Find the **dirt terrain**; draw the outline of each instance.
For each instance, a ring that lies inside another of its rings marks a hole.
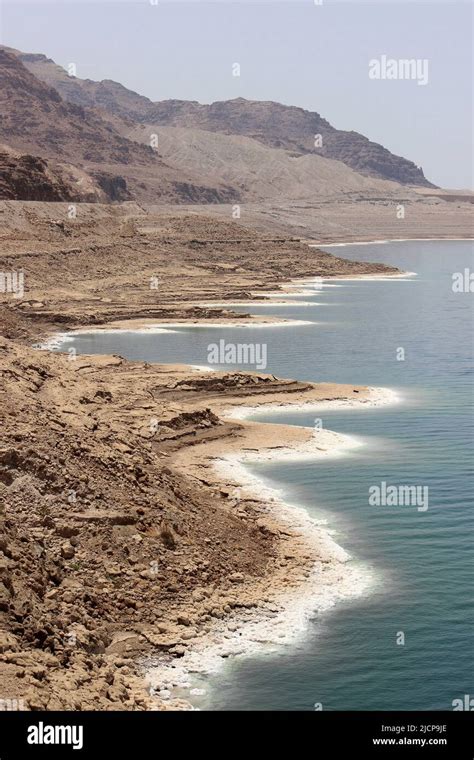
[[[0,709],[97,710],[187,709],[186,700],[164,698],[162,670],[150,681],[150,663],[174,667],[217,637],[216,627],[228,624],[239,637],[245,612],[283,613],[282,594],[305,595],[343,577],[343,559],[315,533],[294,525],[294,510],[286,523],[275,502],[260,495],[235,496],[240,480],[215,468],[224,455],[239,457],[245,452],[325,455],[345,442],[334,433],[240,421],[233,413],[240,406],[316,402],[377,403],[375,389],[299,382],[248,372],[208,372],[187,366],[161,366],[109,356],[83,356],[39,350],[40,343],[77,328],[158,325],[166,321],[234,323],[231,303],[264,300],[297,278],[399,274],[394,267],[352,261],[318,250],[318,243],[357,240],[472,236],[472,194],[436,189],[415,164],[356,133],[337,130],[318,114],[275,103],[238,99],[208,106],[182,101],[153,102],[113,81],[94,82],[69,75],[45,56],[0,48],[0,482]],[[247,323],[258,320],[248,313],[237,317]]]
[[[421,195],[421,190],[415,194],[408,190],[390,198],[385,195],[381,197],[373,193],[348,193],[345,197],[317,198],[310,200],[286,200],[263,203],[245,203],[240,206],[240,220],[243,225],[263,233],[271,229],[274,235],[292,235],[313,243],[330,243],[395,239],[474,238],[474,218],[471,193],[447,195],[439,191]],[[151,211],[164,213],[209,215],[209,207],[197,204],[192,206],[185,205],[173,208],[169,205],[148,207]],[[220,204],[212,208],[213,217],[229,220],[235,206]]]
[[[174,455],[204,442],[245,442],[245,427],[236,422],[224,422],[212,408],[257,395],[269,398],[344,398],[358,389],[334,386],[319,387],[244,373],[192,375],[188,368],[168,368],[126,362],[117,357],[79,357],[74,361],[0,340],[1,368],[2,440],[0,454],[1,541],[0,628],[0,677],[5,695],[22,700],[29,709],[143,709],[161,706],[159,700],[148,698],[136,657],[159,652],[180,658],[187,647],[209,631],[213,620],[247,605],[254,606],[265,600],[258,582],[271,577],[275,587],[282,557],[278,527],[262,520],[262,505],[248,501],[237,506],[212,478],[195,478],[174,464]],[[283,565],[286,581],[304,566],[299,553],[290,553]],[[284,550],[288,556],[288,536],[283,536]]]
[[[3,250],[0,271],[23,270],[25,296],[21,299],[9,298],[9,309],[20,319],[19,326],[8,332],[7,337],[19,337],[15,330],[30,332],[28,325],[33,323],[36,336],[40,329],[62,328],[104,323],[116,320],[148,318],[169,320],[175,318],[228,318],[227,310],[206,308],[203,302],[241,299],[276,287],[294,277],[329,274],[395,271],[383,265],[363,265],[323,253],[292,237],[264,235],[247,229],[236,222],[218,221],[209,216],[147,213],[133,203],[120,206],[78,205],[76,219],[68,219],[68,204],[12,203],[0,203],[0,238]]]

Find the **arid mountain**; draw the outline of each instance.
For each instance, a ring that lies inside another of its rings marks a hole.
[[[113,81],[96,82],[68,76],[65,70],[43,55],[17,53],[26,66],[40,79],[55,87],[64,99],[79,105],[104,109],[111,115],[139,122],[203,130],[250,137],[270,147],[288,150],[303,154],[314,154],[342,162],[354,170],[367,176],[390,180],[407,185],[434,187],[424,176],[423,171],[411,161],[393,154],[381,145],[373,142],[357,132],[338,130],[317,113],[273,102],[248,101],[242,98],[205,105],[191,101],[169,100],[155,103]],[[319,134],[323,143],[315,148],[315,138]]]
[[[256,102],[240,99],[207,105],[183,101],[153,102],[112,81],[94,82],[73,77],[44,55],[24,53],[0,46],[0,147],[5,176],[0,188],[0,198],[112,201],[138,200],[142,202],[202,204],[338,198],[394,198],[401,192],[411,192],[407,186],[431,186],[415,165],[354,132],[339,132],[317,114],[271,102]],[[322,143],[315,148],[316,136],[321,135]]]
[[[0,48],[0,141],[17,153],[48,160],[51,169],[58,169],[58,163],[68,166],[72,175],[76,174],[77,187],[71,191],[72,195],[84,196],[84,184],[89,186],[86,193],[99,200],[154,199],[178,202],[193,202],[210,203],[235,199],[234,189],[222,187],[219,182],[213,185],[168,166],[151,147],[126,138],[98,111],[63,100],[56,90],[38,79],[25,67],[18,57],[4,48]]]
[[[135,121],[144,119],[154,106],[153,102],[146,97],[140,95],[118,83],[111,80],[94,81],[89,79],[81,79],[70,75],[60,66],[43,54],[22,53],[13,49],[7,49],[12,53],[16,54],[31,73],[43,82],[56,89],[64,100],[86,107],[102,109],[108,114]]]
[[[140,164],[145,165],[157,161],[157,156],[150,147],[137,145],[113,131],[109,124],[103,121],[92,111],[63,100],[55,89],[48,86],[28,71],[14,55],[0,49],[0,126],[2,139],[13,147],[31,153],[39,150],[42,155],[50,156],[56,160],[69,160],[73,154],[75,159],[93,163]]]

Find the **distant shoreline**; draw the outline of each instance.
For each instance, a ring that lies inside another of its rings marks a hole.
[[[248,315],[229,316],[224,320],[217,318],[200,319],[184,318],[173,321],[150,318],[129,319],[95,325],[78,327],[70,331],[53,333],[44,340],[39,342],[35,347],[45,350],[54,350],[64,343],[73,341],[74,337],[86,334],[105,334],[132,333],[155,334],[176,332],[176,328],[215,328],[220,329],[233,328],[252,329],[274,327],[290,327],[317,324],[314,320],[301,320],[255,315],[248,313]],[[364,280],[382,281],[388,279],[403,279],[409,277],[416,277],[416,273],[400,271],[392,273],[341,274],[330,276],[320,276],[295,278],[281,284],[280,289],[275,291],[262,291],[258,293],[261,299],[254,297],[235,302],[208,303],[204,301],[196,305],[207,308],[258,305],[273,306],[319,305],[312,302],[292,302],[290,298],[318,292],[315,287],[311,292],[311,285],[316,286],[319,281],[323,284],[335,280],[347,281]],[[279,296],[290,299],[280,304],[270,299]]]
[[[308,244],[312,247],[324,248],[329,247],[347,247],[345,246],[384,244],[398,242],[409,242],[448,241],[462,241],[466,240],[474,241],[474,237],[462,236],[464,237],[435,237],[413,238],[390,238],[386,239],[361,241],[357,239],[331,243],[323,242],[319,242]]]
[[[340,456],[360,444],[356,438],[327,430],[316,433],[310,428],[250,421],[252,416],[275,411],[318,411],[322,409],[361,409],[401,402],[398,396],[392,389],[308,383],[305,390],[289,393],[284,389],[258,397],[253,396],[250,387],[243,396],[209,400],[208,406],[224,423],[236,421],[240,428],[235,434],[185,447],[173,454],[171,462],[184,476],[204,479],[209,489],[229,493],[229,502],[252,504],[253,521],[274,536],[278,560],[262,579],[251,577],[236,584],[234,595],[240,601],[230,614],[213,622],[209,632],[193,640],[179,659],[171,659],[159,654],[147,656],[142,665],[147,683],[166,704],[183,707],[183,684],[189,683],[193,673],[209,674],[225,664],[225,658],[292,644],[297,637],[305,634],[311,613],[330,609],[339,600],[364,593],[370,587],[371,579],[350,565],[350,556],[333,539],[328,531],[311,517],[305,509],[288,504],[250,473],[245,464],[250,461],[316,461],[321,458]],[[136,320],[136,331],[127,321],[128,327],[97,326],[54,335],[42,347],[59,346],[58,340],[69,342],[77,335],[89,333],[167,333],[171,327],[237,327],[234,319],[224,321],[195,323],[185,320],[173,323],[155,322],[145,327],[143,320]],[[239,326],[245,328],[291,326],[305,324],[299,320],[272,322],[268,320],[250,322],[239,319]],[[403,278],[407,273],[400,272],[389,275],[376,273],[359,276],[368,279]],[[282,294],[288,288],[311,283],[311,278],[297,278],[282,286]],[[212,368],[188,366],[193,375],[200,372],[215,374]]]

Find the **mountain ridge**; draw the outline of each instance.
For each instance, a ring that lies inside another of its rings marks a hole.
[[[202,129],[207,131],[247,136],[271,147],[293,150],[305,154],[314,154],[342,162],[363,175],[421,187],[437,187],[425,177],[422,169],[409,160],[391,153],[388,149],[355,131],[338,130],[318,113],[296,106],[290,106],[272,101],[256,101],[238,98],[201,105],[198,101],[174,100],[153,101],[110,79],[98,81],[70,77],[64,69],[42,54],[25,54],[15,51],[28,68],[37,76],[54,85],[66,100],[103,109],[112,115],[142,123],[156,122],[164,126],[171,126]],[[315,139],[319,134],[322,145],[315,147]]]
[[[25,200],[52,199],[109,202],[135,201],[142,202],[201,204],[256,202],[283,199],[333,198],[351,193],[376,198],[395,198],[400,191],[412,193],[433,187],[416,166],[355,132],[341,132],[317,113],[269,101],[252,101],[242,98],[205,105],[195,101],[169,100],[154,102],[112,80],[95,81],[71,76],[44,53],[25,53],[0,45],[0,136],[1,162],[5,173],[0,189],[0,197]]]

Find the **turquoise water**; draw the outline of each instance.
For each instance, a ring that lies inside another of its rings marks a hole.
[[[451,709],[452,700],[467,694],[474,696],[473,615],[474,564],[473,467],[473,293],[453,293],[452,274],[474,266],[473,243],[466,241],[426,241],[331,248],[331,252],[359,260],[382,261],[419,273],[415,279],[335,282],[302,299],[313,305],[257,307],[251,311],[313,321],[317,324],[280,328],[237,329],[183,328],[168,334],[84,334],[62,347],[89,353],[117,353],[132,359],[207,364],[207,345],[218,340],[267,343],[268,372],[299,379],[356,383],[396,388],[403,402],[384,408],[320,412],[324,427],[363,438],[365,445],[336,460],[252,466],[252,470],[283,492],[289,502],[305,506],[317,519],[325,518],[336,539],[375,580],[370,594],[344,602],[325,615],[315,616],[304,641],[280,653],[234,661],[211,679],[201,705],[213,709],[312,710],[315,703],[322,703],[324,710],[406,710]],[[383,481],[396,485],[421,485],[429,488],[429,510],[422,512],[414,506],[371,506],[368,502],[368,488]],[[315,415],[304,412],[260,416],[261,420],[313,426]],[[397,645],[398,632],[404,632],[405,645]]]

